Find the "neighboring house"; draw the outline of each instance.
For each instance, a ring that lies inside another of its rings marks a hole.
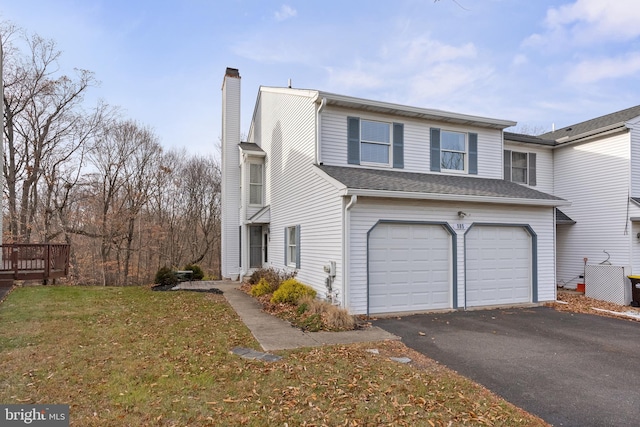
[[[222,276],[238,279],[261,267],[295,270],[300,281],[315,288],[323,297],[329,294],[353,313],[390,313],[534,303],[556,300],[555,246],[556,208],[569,203],[551,194],[553,169],[551,147],[516,141],[505,144],[502,131],[516,122],[355,98],[313,90],[260,87],[246,143],[240,141],[240,76],[237,69],[227,69],[222,89],[223,108],[222,173]],[[504,153],[511,150],[510,179],[506,181]],[[515,154],[521,146],[526,155],[526,172],[520,166],[523,157]]]
[[[627,267],[637,275],[640,271],[640,105],[540,135],[539,140],[544,143],[528,145],[538,152],[552,153],[553,162],[552,189],[542,189],[570,201],[571,205],[562,208],[563,218],[558,217],[556,241],[557,265],[557,280],[559,285],[574,288],[578,282],[584,283],[585,258],[589,264],[609,264]],[[549,148],[547,141],[552,141],[553,145]]]

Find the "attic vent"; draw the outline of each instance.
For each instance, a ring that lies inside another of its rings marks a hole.
[[[571,131],[572,129],[572,127],[568,127],[570,128],[566,128],[565,131]]]

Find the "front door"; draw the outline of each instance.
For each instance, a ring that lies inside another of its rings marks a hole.
[[[260,224],[259,226],[249,226],[249,246],[250,248],[249,265],[250,268],[261,268],[263,263],[263,228]]]

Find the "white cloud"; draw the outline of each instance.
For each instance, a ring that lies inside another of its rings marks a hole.
[[[367,97],[375,91],[377,97],[384,93],[385,100],[405,104],[426,105],[441,105],[444,100],[448,101],[460,92],[480,84],[488,79],[494,72],[493,68],[478,58],[479,54],[476,47],[472,42],[458,45],[448,44],[432,38],[428,35],[421,35],[411,38],[404,35],[391,40],[373,50],[378,54],[368,56],[366,60],[357,59],[329,68],[329,85],[333,91]]]
[[[403,52],[402,58],[405,62],[414,63],[418,62],[426,64],[457,60],[474,58],[478,55],[473,43],[468,43],[461,46],[456,46],[448,45],[436,40],[431,39],[429,36],[421,36],[408,41],[405,45],[398,46]]]
[[[351,69],[335,69],[331,67],[327,67],[326,69],[329,73],[330,86],[338,88],[352,90],[362,89],[369,90],[379,88],[384,85],[384,80],[370,70],[366,71],[362,69],[362,66]]]
[[[277,21],[283,21],[296,16],[297,15],[297,11],[291,7],[283,4],[280,9],[274,13],[274,16]]]
[[[632,52],[632,53],[614,58],[592,59],[583,61],[574,66],[565,77],[565,81],[569,83],[579,83],[577,84],[592,83],[606,79],[610,79],[626,77],[640,74],[640,52]]]
[[[411,98],[416,100],[416,102],[432,104],[434,99],[438,99],[441,103],[448,97],[470,87],[487,80],[493,73],[493,69],[487,66],[479,65],[471,67],[465,64],[443,63],[434,66],[411,78],[410,90]]]
[[[524,44],[533,46],[550,47],[560,44],[582,45],[614,41],[625,41],[640,36],[640,2],[636,0],[617,0],[610,2],[599,0],[576,0],[575,2],[557,7],[549,8],[544,22],[547,32],[540,34],[534,34],[525,40]]]
[[[527,56],[523,54],[516,54],[513,59],[512,61],[512,65],[514,66],[518,66],[525,65],[529,62],[529,60]]]

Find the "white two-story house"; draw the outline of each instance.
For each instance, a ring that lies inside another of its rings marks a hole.
[[[238,70],[227,69],[222,88],[223,110],[222,171],[222,276],[238,279],[261,267],[295,270],[300,281],[315,288],[320,295],[329,295],[353,313],[374,314],[535,303],[556,300],[555,252],[556,208],[569,203],[552,194],[553,161],[548,148],[523,144],[527,167],[523,170],[516,140],[506,148],[502,131],[516,122],[349,97],[315,90],[268,87],[260,87],[246,143],[240,140],[240,76]],[[504,157],[510,150],[512,158],[506,180],[507,166]]]

